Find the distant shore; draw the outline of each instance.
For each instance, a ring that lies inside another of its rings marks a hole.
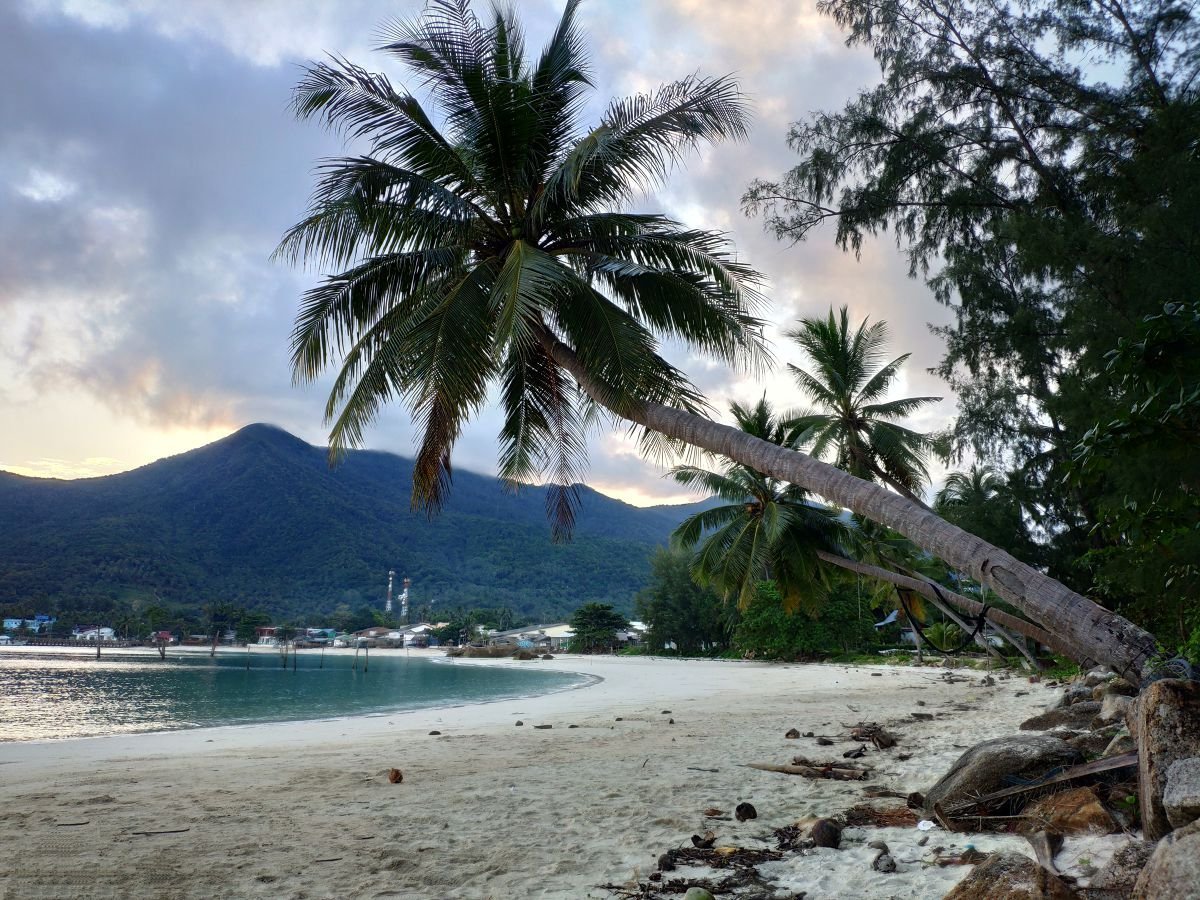
[[[1053,692],[1015,676],[988,688],[974,672],[967,682],[945,684],[933,668],[812,666],[631,657],[560,657],[552,661],[454,660],[448,665],[539,666],[602,678],[586,689],[467,706],[327,720],[199,729],[40,743],[0,743],[0,772],[7,800],[0,809],[0,837],[7,851],[0,865],[0,897],[208,897],[603,898],[617,896],[599,885],[633,883],[651,873],[658,855],[712,826],[721,845],[772,847],[772,830],[809,815],[834,816],[863,801],[862,783],[810,780],[745,768],[750,762],[789,763],[793,754],[840,758],[842,747],[818,747],[812,739],[787,740],[786,730],[836,732],[846,723],[878,720],[899,734],[899,747],[867,755],[878,774],[870,784],[903,792],[927,789],[968,745],[1015,731],[1019,722],[1043,708]],[[807,898],[937,898],[965,874],[964,867],[927,867],[915,828],[849,829],[840,851],[814,850],[766,866],[781,897],[807,890]],[[1057,863],[1066,872],[1083,856],[1100,865],[1118,839],[1069,840]],[[932,844],[1030,852],[1023,838],[938,834]],[[874,872],[867,841],[886,839],[900,867],[895,875]],[[759,819],[741,823],[702,816],[709,806],[729,812],[741,800],[755,804]],[[918,699],[935,720],[913,721]],[[404,772],[401,784],[388,783],[391,767]]]

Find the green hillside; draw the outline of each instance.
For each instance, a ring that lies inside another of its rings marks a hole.
[[[531,487],[513,496],[494,478],[457,471],[450,503],[440,516],[430,519],[409,510],[411,460],[390,454],[357,450],[331,472],[324,451],[269,425],[251,425],[216,443],[121,474],[74,481],[28,478],[0,472],[0,603],[61,610],[102,608],[108,601],[156,597],[190,607],[225,600],[280,615],[322,614],[341,604],[382,603],[388,568],[413,579],[413,603],[437,607],[509,606],[519,615],[539,619],[559,618],[586,601],[603,601],[629,612],[633,594],[646,582],[651,551],[693,507],[636,508],[581,486],[582,508],[574,542],[553,545],[545,516],[545,490]]]

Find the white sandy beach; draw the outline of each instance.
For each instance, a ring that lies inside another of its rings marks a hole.
[[[599,885],[643,882],[661,853],[714,826],[721,846],[774,847],[772,830],[810,815],[833,816],[862,801],[865,786],[924,791],[970,744],[1015,732],[1020,721],[1042,709],[1054,693],[1017,675],[986,688],[975,671],[969,683],[942,684],[938,668],[808,666],[605,657],[561,657],[553,661],[447,661],[454,665],[536,666],[601,676],[593,686],[529,699],[379,716],[33,743],[0,743],[0,898],[206,898],[210,897],[599,898],[617,896]],[[1023,838],[932,833],[924,848],[917,828],[849,829],[840,849],[791,853],[764,868],[779,898],[939,898],[968,868],[928,866],[934,847],[1029,850]],[[750,762],[788,763],[795,754],[832,761],[851,745],[817,747],[813,739],[785,740],[788,728],[834,735],[860,720],[884,723],[901,739],[897,749],[867,754],[876,774],[867,782],[816,781],[744,768]],[[1067,873],[1082,856],[1099,866],[1123,840],[1115,837],[1069,840],[1056,862]],[[730,811],[743,799],[754,804],[760,817],[744,823],[704,820],[708,806]],[[895,875],[873,872],[867,841],[885,839],[900,867]],[[387,782],[390,767],[403,770],[403,784]],[[932,722],[911,720],[917,710],[938,714]]]

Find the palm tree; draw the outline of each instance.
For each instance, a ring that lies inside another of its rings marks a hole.
[[[802,318],[799,327],[786,333],[806,352],[813,365],[812,373],[793,365],[788,366],[804,394],[822,409],[791,420],[795,439],[818,458],[833,457],[835,465],[860,478],[883,482],[914,502],[922,502],[917,495],[929,480],[927,457],[934,448],[934,440],[895,421],[943,399],[939,397],[919,397],[891,400],[885,399],[909,353],[879,365],[885,354],[888,331],[885,321],[868,326],[866,318],[851,332],[847,306],[843,306],[836,316],[831,308],[827,318]]]
[[[964,528],[1025,558],[1038,558],[1038,548],[1031,537],[1028,522],[1023,514],[1020,502],[1003,474],[991,466],[975,464],[967,472],[950,472],[935,499],[934,510],[943,518]]]
[[[313,381],[331,364],[341,361],[327,404],[332,456],[362,442],[363,431],[387,402],[405,401],[423,434],[414,471],[414,503],[433,512],[449,489],[451,449],[461,430],[497,384],[505,418],[500,437],[500,473],[516,483],[548,471],[556,484],[549,510],[560,535],[572,524],[584,451],[584,426],[599,408],[642,427],[647,440],[659,437],[716,453],[892,527],[1068,637],[1082,662],[1099,661],[1135,678],[1156,651],[1153,637],[1007,554],[937,517],[917,503],[813,458],[703,417],[700,393],[658,354],[657,335],[667,336],[725,362],[756,365],[765,361],[755,316],[758,274],[734,257],[722,235],[683,227],[662,215],[622,212],[630,199],[666,178],[676,163],[704,142],[745,136],[747,119],[742,99],[730,78],[689,78],[611,104],[594,129],[578,125],[590,81],[575,18],[578,0],[569,0],[550,42],[534,63],[526,61],[521,30],[511,13],[495,10],[485,25],[463,0],[436,0],[415,23],[390,26],[382,48],[406,63],[438,107],[438,125],[416,98],[347,61],[310,64],[294,95],[294,111],[369,144],[365,155],[324,162],[308,215],[286,235],[277,251],[283,259],[311,261],[337,271],[304,296],[293,336],[293,372],[299,382]]]
[[[757,582],[766,579],[774,580],[788,610],[803,605],[815,607],[824,593],[816,550],[845,553],[846,529],[835,510],[814,503],[807,491],[731,461],[721,473],[689,465],[675,467],[670,474],[681,484],[702,490],[727,502],[689,516],[671,536],[678,546],[696,551],[691,568],[697,582],[717,589],[727,600],[734,596],[743,610],[754,599]],[[730,410],[743,431],[767,442],[784,444],[788,429],[782,420],[775,415],[765,397],[750,407],[734,402]]]

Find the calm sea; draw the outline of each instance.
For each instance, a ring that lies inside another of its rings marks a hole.
[[[582,684],[583,676],[555,672],[453,664],[381,653],[371,656],[367,670],[361,657],[355,670],[353,656],[300,652],[297,668],[282,669],[277,654],[250,654],[233,653],[215,656],[168,653],[168,658],[123,656],[106,651],[98,661],[93,655],[30,654],[0,650],[0,741],[52,739],[262,722],[326,718],[380,711],[448,706],[544,693]]]

